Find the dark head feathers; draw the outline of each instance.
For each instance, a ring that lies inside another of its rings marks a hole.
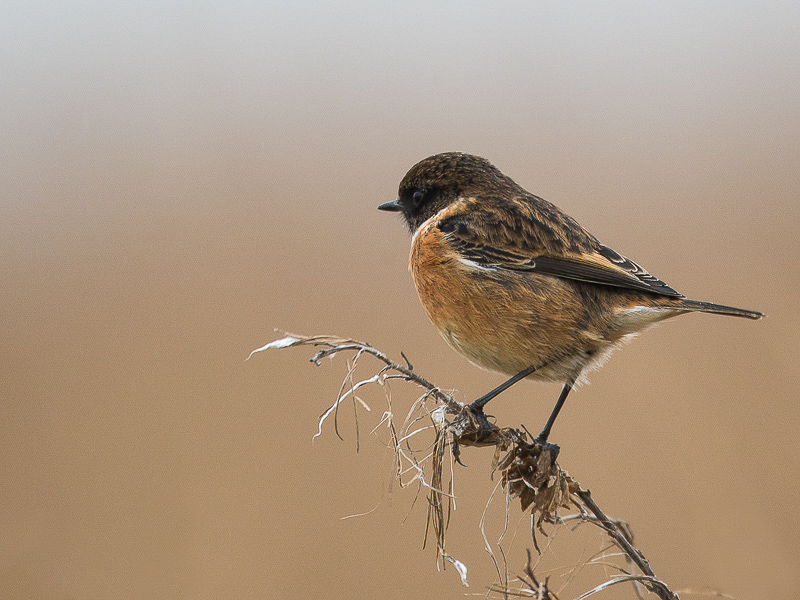
[[[412,232],[416,230],[423,222],[460,197],[483,196],[513,196],[526,193],[523,189],[484,158],[459,152],[449,152],[435,155],[424,159],[411,168],[400,183],[397,200],[380,205],[381,210],[399,211],[403,213]]]

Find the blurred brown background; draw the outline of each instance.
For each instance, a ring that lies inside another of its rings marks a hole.
[[[609,514],[629,520],[656,573],[675,588],[718,588],[741,599],[795,598],[800,557],[798,409],[800,174],[800,5],[793,3],[581,3],[405,4],[228,2],[113,5],[103,2],[49,3],[5,3],[1,10],[0,231],[0,595],[4,598],[453,598],[482,593],[495,576],[476,524],[494,484],[488,478],[490,452],[466,451],[448,549],[468,565],[471,588],[462,588],[454,571],[437,572],[432,548],[423,551],[424,501],[410,510],[415,490],[390,488],[391,455],[369,434],[383,408],[380,391],[363,394],[374,410],[361,416],[361,452],[356,454],[350,409],[343,413],[344,443],[330,429],[312,445],[318,415],[331,403],[346,368],[341,360],[313,368],[304,350],[271,351],[244,362],[249,351],[277,337],[273,329],[349,336],[368,341],[396,357],[404,350],[421,373],[468,401],[503,379],[478,370],[448,349],[422,313],[406,266],[409,240],[398,217],[378,212],[411,164],[437,151],[460,150],[485,156],[527,188],[559,205],[605,242],[691,297],[761,310],[770,316],[762,323],[691,314],[652,330],[619,353],[570,399],[554,431],[563,466],[582,482]],[[540,427],[557,395],[557,387],[530,383],[512,388],[490,410],[504,423]],[[414,394],[397,389],[398,413],[404,414]],[[600,549],[599,537],[577,547],[587,555]],[[579,554],[563,553],[560,566],[580,561]],[[339,518],[378,507],[362,519]],[[603,597],[632,597],[621,588]],[[523,519],[516,544],[528,536]]]

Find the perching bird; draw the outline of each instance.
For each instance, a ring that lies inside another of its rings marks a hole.
[[[688,299],[628,259],[603,244],[555,205],[526,191],[483,158],[463,153],[443,153],[426,158],[411,168],[400,184],[398,199],[379,205],[380,210],[401,212],[413,234],[409,266],[425,312],[450,346],[478,366],[514,377],[470,404],[479,421],[489,427],[482,410],[489,400],[523,378],[562,382],[564,387],[552,412],[537,440],[544,443],[571,388],[587,372],[600,366],[612,350],[627,338],[661,320],[694,311],[757,319],[765,316],[759,312]]]

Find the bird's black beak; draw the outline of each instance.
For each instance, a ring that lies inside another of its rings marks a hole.
[[[380,210],[392,212],[398,212],[404,210],[398,199],[397,199],[384,203],[378,206],[379,211]]]

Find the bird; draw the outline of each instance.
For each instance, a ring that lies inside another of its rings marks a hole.
[[[601,366],[614,349],[654,323],[693,311],[759,320],[765,316],[760,312],[690,299],[601,242],[557,206],[529,192],[482,157],[460,152],[445,152],[425,158],[410,169],[400,182],[397,199],[378,205],[379,210],[401,213],[412,235],[409,267],[424,311],[450,347],[479,367],[512,377],[468,405],[483,430],[491,430],[483,409],[490,400],[522,379],[557,382],[564,386],[537,441],[546,445],[554,423],[570,391],[593,370]]]

